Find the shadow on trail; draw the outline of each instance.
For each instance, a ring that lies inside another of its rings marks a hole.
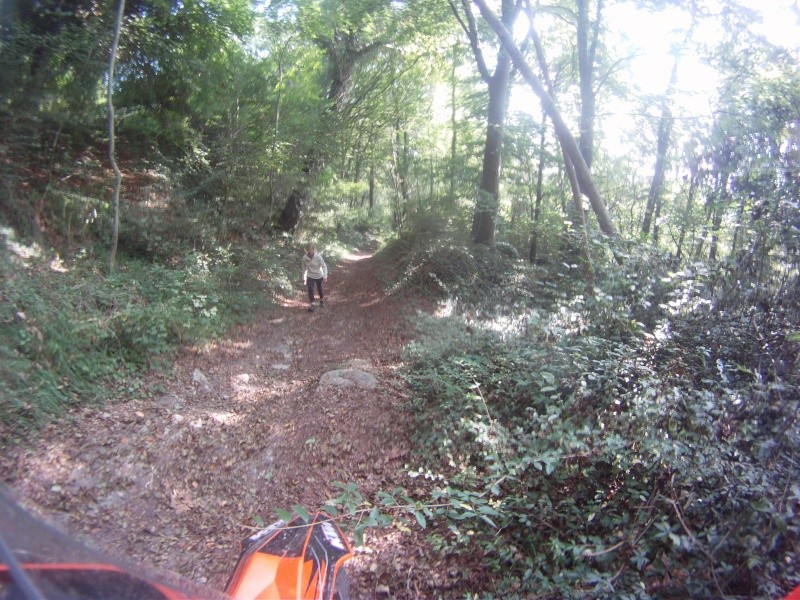
[[[235,561],[239,542],[261,524],[275,519],[275,509],[301,505],[313,511],[340,492],[333,482],[355,482],[364,496],[398,485],[398,473],[409,455],[404,385],[395,377],[404,343],[410,339],[405,318],[424,306],[382,293],[373,258],[367,253],[347,257],[328,274],[325,308],[309,314],[299,271],[297,293],[219,341],[184,351],[169,376],[154,374],[149,384],[162,390],[155,396],[97,407],[83,407],[46,428],[28,451],[18,449],[2,462],[3,477],[25,501],[111,553],[166,568],[220,590]],[[376,390],[317,388],[321,374],[359,358],[380,381]]]

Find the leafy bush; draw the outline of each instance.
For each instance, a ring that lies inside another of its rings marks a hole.
[[[785,321],[768,328],[769,317],[730,319],[731,315],[715,315],[706,299],[705,272],[695,269],[635,283],[637,268],[598,287],[593,298],[576,297],[546,310],[528,311],[510,327],[456,317],[422,325],[423,338],[407,351],[421,467],[412,473],[429,481],[430,497],[415,511],[443,526],[431,536],[451,552],[480,553],[502,594],[550,594],[560,597],[624,598],[741,596],[770,598],[780,596],[798,577],[800,489],[797,359],[797,343],[785,334]],[[649,325],[636,319],[644,308]]]
[[[101,350],[96,343],[103,337],[103,327],[98,320],[75,319],[75,312],[81,312],[86,300],[85,291],[92,286],[87,280],[66,274],[62,277],[52,272],[35,256],[23,260],[18,255],[8,252],[4,243],[0,249],[0,295],[4,299],[0,306],[0,353],[4,358],[0,363],[0,431],[4,438],[15,430],[32,426],[79,398],[87,402],[97,399],[103,390],[99,383],[118,371],[118,361]],[[17,252],[24,252],[26,247],[18,247]]]

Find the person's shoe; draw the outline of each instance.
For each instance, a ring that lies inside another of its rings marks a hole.
[[[320,300],[319,307],[322,308],[324,307],[324,301],[322,300]]]
[[[314,312],[316,307],[315,306],[313,303],[309,306],[308,311],[309,312]]]

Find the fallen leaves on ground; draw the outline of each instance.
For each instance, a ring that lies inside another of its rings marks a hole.
[[[302,292],[221,340],[184,351],[169,374],[153,373],[143,389],[163,390],[152,398],[127,398],[98,407],[79,407],[44,429],[28,446],[11,448],[0,461],[0,474],[27,506],[111,554],[166,569],[215,589],[222,589],[238,557],[239,543],[261,525],[275,520],[275,510],[300,505],[313,512],[338,493],[333,482],[355,482],[367,499],[380,490],[409,485],[402,468],[411,458],[403,383],[397,376],[403,344],[411,338],[404,319],[423,304],[382,293],[369,256],[342,264],[327,287],[326,308],[308,314]],[[415,598],[441,594],[462,577],[426,544],[423,531],[372,530],[348,567],[353,597]],[[367,369],[380,380],[377,389],[317,388],[324,372],[349,366]]]

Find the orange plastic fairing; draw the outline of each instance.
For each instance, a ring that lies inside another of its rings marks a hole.
[[[315,569],[312,561],[304,561],[300,558],[279,557],[262,553],[256,553],[249,558],[234,586],[227,592],[238,600],[263,600],[312,599],[317,597],[320,571]]]
[[[272,525],[246,540],[237,566],[226,587],[226,593],[237,600],[333,600],[340,566],[353,555],[346,539],[336,525],[326,517],[316,514],[308,524],[298,517],[288,524],[281,521]]]

